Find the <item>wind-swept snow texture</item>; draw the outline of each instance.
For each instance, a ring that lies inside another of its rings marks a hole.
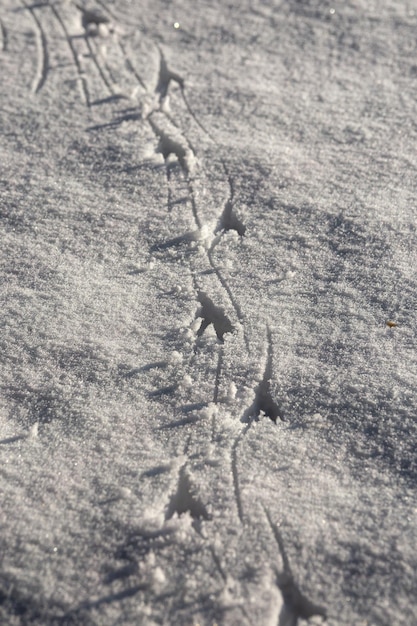
[[[0,344],[0,625],[291,626],[327,623],[331,626],[411,626],[417,624],[417,433],[416,272],[417,6],[409,0],[142,0],[77,0],[2,0],[0,11],[0,182],[1,337]]]

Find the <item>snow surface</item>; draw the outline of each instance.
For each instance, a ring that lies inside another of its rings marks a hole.
[[[7,625],[234,625],[291,626],[326,622],[331,626],[417,625],[416,307],[417,303],[416,164],[417,6],[410,0],[205,0],[103,0],[77,6],[68,0],[2,0],[0,15],[1,308],[0,485],[0,623]]]

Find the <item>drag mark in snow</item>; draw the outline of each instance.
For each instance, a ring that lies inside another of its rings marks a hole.
[[[130,58],[122,41],[118,38],[118,45],[125,60],[125,64],[127,69],[131,73],[142,88],[146,93],[148,90],[143,80],[135,68],[133,63]]]
[[[125,65],[127,69],[134,77],[139,84],[145,92],[148,92],[148,89],[144,81],[136,69],[133,62],[128,54],[125,45],[117,35],[117,44],[121,52],[124,59]],[[117,21],[117,19],[110,8],[101,0],[97,0],[97,3],[103,10],[106,13],[110,16],[111,20],[108,18],[104,18],[106,19],[105,24],[110,24],[112,19],[115,24]],[[77,7],[81,10],[85,10],[80,7]],[[98,18],[101,14],[97,14]],[[104,17],[103,15],[100,17]]]
[[[207,137],[211,140],[214,145],[218,146],[218,143],[211,133],[202,123],[197,116],[189,103],[189,101],[185,91],[185,86],[184,82],[180,85],[181,89],[181,92],[184,103],[189,113],[195,122]],[[224,160],[223,159],[222,163],[225,173],[227,177],[229,176],[228,169]]]
[[[193,187],[191,181],[194,172],[196,160],[194,151],[190,143],[177,127],[171,117],[158,109],[152,111],[147,115],[146,119],[158,141],[157,152],[161,153],[164,159],[168,190],[167,209],[170,213],[174,204],[172,200],[171,177],[171,172],[175,164],[170,159],[175,157],[183,173],[186,183],[185,199],[190,200],[194,219],[197,229],[201,229],[202,223],[198,214]]]
[[[49,69],[49,56],[46,36],[41,23],[34,9],[34,5],[28,5],[25,0],[21,0],[23,5],[30,13],[34,21],[38,53],[38,65],[36,75],[32,87],[32,92],[36,94],[42,89],[46,81]]]
[[[101,1],[97,0],[97,4],[100,5],[104,12],[90,11],[79,5],[75,5],[82,14],[82,25],[85,31],[85,36],[87,45],[90,51],[90,55],[106,87],[114,94],[114,90],[113,85],[117,82],[112,74],[111,70],[107,64],[105,65],[110,78],[113,84],[109,82],[98,60],[97,55],[92,52],[92,44],[87,40],[91,32],[91,28],[95,29],[97,34],[99,34],[100,24],[111,32],[116,41],[122,56],[126,68],[133,76],[142,89],[147,93],[148,89],[144,81],[136,69],[126,49],[125,45],[114,28],[112,24],[116,22],[116,18],[110,9]],[[107,13],[109,17],[104,14]]]
[[[224,351],[224,347],[223,345],[219,347],[215,381],[214,385],[213,402],[216,406],[218,404],[219,396],[220,380],[222,372]],[[216,411],[212,411],[211,429],[212,433],[211,436],[212,442],[215,442],[216,432]]]
[[[234,183],[225,160],[221,156],[221,162],[229,188],[229,194],[218,222],[216,233],[220,232],[219,237],[214,237],[211,245],[207,252],[209,262],[223,288],[226,292],[240,322],[242,326],[245,345],[248,352],[250,351],[249,341],[246,330],[242,311],[233,294],[226,280],[217,266],[214,259],[213,254],[214,249],[220,241],[223,234],[229,230],[236,230],[241,237],[245,234],[246,228],[236,215],[234,211],[234,206],[235,190]],[[216,146],[220,149],[217,141],[201,122],[191,106],[185,91],[184,83],[180,84],[182,97],[186,107],[194,121],[211,141]]]
[[[245,225],[241,221],[236,215],[234,211],[234,203],[235,193],[234,182],[224,158],[220,156],[222,166],[229,188],[229,195],[225,203],[222,214],[219,219],[219,223],[216,232],[232,230],[236,230],[240,236],[244,236],[246,229]],[[220,146],[218,142],[209,130],[201,122],[191,106],[185,91],[185,86],[184,83],[180,85],[182,97],[185,105],[189,113],[194,121],[203,132],[220,151]]]
[[[81,5],[75,4],[76,8],[81,12],[81,24],[84,30],[84,35],[70,35],[63,19],[54,4],[48,5],[53,12],[63,31],[71,52],[81,82],[84,99],[88,107],[92,106],[85,73],[81,65],[80,59],[75,46],[73,40],[81,37],[84,41],[88,52],[88,56],[91,60],[97,71],[111,98],[117,96],[114,87],[114,80],[111,74],[110,68],[104,63],[110,78],[108,78],[100,62],[98,54],[95,50],[91,42],[91,35],[100,35],[99,26],[110,26],[110,22],[109,18],[94,11],[85,10]],[[96,32],[92,31],[92,27],[97,28]]]
[[[213,400],[214,404],[218,404],[219,393],[220,379],[223,365],[224,347],[222,346],[221,345],[218,354],[218,361],[216,371],[216,376],[214,389]]]
[[[224,582],[227,582],[227,576],[224,570],[220,561],[220,559],[216,552],[214,547],[211,545],[209,545],[209,549],[211,553],[213,560],[220,575]]]
[[[86,32],[84,36],[84,40],[88,49],[89,55],[99,74],[104,84],[108,90],[111,95],[115,95],[115,92],[113,86],[106,76],[104,71],[99,62],[97,55],[94,51],[90,41],[90,35]]]
[[[239,444],[243,436],[245,436],[251,426],[250,421],[240,432],[235,439],[231,449],[231,465],[234,489],[234,492],[238,515],[240,521],[243,525],[244,521],[243,507],[239,481],[238,461],[237,454]]]
[[[160,58],[159,72],[155,92],[158,98],[158,105],[147,114],[146,118],[159,142],[157,150],[161,153],[165,161],[168,190],[168,196],[167,207],[169,212],[172,206],[170,186],[171,180],[171,164],[169,160],[172,154],[176,158],[183,172],[188,188],[187,195],[190,201],[194,220],[198,230],[203,229],[203,221],[199,214],[193,179],[197,162],[195,152],[190,142],[182,132],[164,106],[171,82],[176,82],[180,87],[183,99],[187,109],[192,117],[207,136],[217,145],[216,141],[200,122],[190,106],[185,93],[184,80],[180,75],[170,69],[161,49],[157,45]],[[231,229],[237,230],[240,235],[244,235],[245,227],[235,215],[233,208],[235,192],[233,181],[223,158],[222,164],[229,187],[229,195],[219,221],[218,231],[222,231],[218,237],[213,239],[211,246],[206,252],[209,264],[227,295],[242,327],[246,348],[249,352],[249,342],[243,321],[243,314],[227,282],[214,260],[213,251],[223,233]]]
[[[64,21],[59,13],[56,8],[55,4],[51,4],[47,6],[49,6],[60,26],[63,31],[66,40],[71,52],[77,71],[81,85],[83,98],[87,106],[90,107],[91,103],[89,91],[86,77],[81,65],[76,49],[73,43],[72,38],[66,26]]]
[[[213,238],[213,240],[207,252],[209,262],[219,281],[226,292],[239,320],[242,325],[246,349],[249,351],[249,342],[246,331],[242,311],[234,297],[232,292],[226,280],[217,266],[214,259],[213,254],[214,249],[219,243],[223,234],[229,230],[236,230],[241,237],[245,234],[246,227],[236,215],[234,210],[235,194],[234,182],[226,162],[223,157],[220,157],[222,166],[229,189],[229,194],[218,221],[218,225],[214,234],[219,233],[219,236]],[[180,85],[182,97],[186,107],[190,115],[197,125],[211,141],[220,151],[220,147],[217,141],[201,122],[193,110],[186,95],[184,81]]]
[[[268,348],[267,359],[263,377],[257,388],[254,401],[248,410],[247,409],[241,419],[242,422],[246,422],[246,425],[236,437],[231,448],[231,465],[235,497],[239,518],[242,523],[244,519],[242,499],[239,483],[238,456],[238,447],[242,437],[246,435],[250,428],[254,419],[257,419],[262,412],[276,423],[278,417],[283,420],[282,412],[273,398],[270,389],[270,379],[272,375],[273,356],[272,345],[272,337],[269,327],[267,331]]]
[[[0,29],[2,40],[2,52],[6,52],[8,48],[8,31],[4,23],[0,17]]]
[[[327,618],[327,612],[325,608],[310,601],[300,590],[295,582],[282,536],[280,531],[278,525],[274,524],[268,510],[263,506],[264,511],[269,525],[280,552],[283,564],[282,571],[275,570],[277,584],[283,596],[284,603],[279,618],[278,626],[285,626],[289,624],[296,626],[299,619],[308,620],[312,617],[319,616],[326,620]]]
[[[223,288],[226,292],[243,330],[243,334],[246,348],[249,353],[249,340],[247,336],[242,310],[241,310],[240,306],[235,299],[231,289],[228,284],[226,280],[217,266],[213,258],[212,252],[210,249],[208,252],[208,258],[211,266]]]

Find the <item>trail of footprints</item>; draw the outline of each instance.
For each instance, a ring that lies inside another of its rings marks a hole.
[[[66,3],[49,0],[38,3],[32,3],[27,0],[21,0],[21,8],[30,14],[37,42],[37,65],[31,91],[38,93],[44,88],[49,77],[58,67],[64,54],[69,57],[78,83],[83,102],[89,107],[102,103],[130,97],[132,88],[132,75],[135,86],[146,92],[146,86],[137,72],[124,44],[114,30],[111,16],[106,14],[107,8],[91,10],[79,3]],[[8,49],[8,32],[2,20],[0,25],[3,51]],[[59,34],[62,42],[60,51],[55,49],[56,42],[51,40]],[[56,24],[50,21],[51,16]],[[52,53],[56,58],[52,59]]]
[[[236,211],[236,188],[226,160],[220,156],[227,193],[226,201],[218,213],[216,225],[211,233],[200,208],[199,196],[202,174],[195,150],[169,108],[168,99],[172,87],[180,91],[183,104],[191,119],[209,141],[220,149],[215,138],[199,119],[189,102],[185,80],[171,68],[160,45],[152,44],[159,59],[159,68],[154,87],[149,87],[136,68],[115,22],[115,17],[102,1],[92,7],[78,3],[70,5],[71,17],[67,5],[51,1],[32,5],[26,0],[22,0],[22,8],[30,13],[37,36],[38,60],[32,90],[36,95],[44,88],[49,76],[50,64],[48,34],[43,25],[44,12],[49,11],[61,32],[81,88],[81,96],[87,107],[130,97],[132,89],[138,91],[142,99],[141,108],[132,107],[112,120],[88,129],[92,131],[115,127],[126,121],[148,124],[155,137],[157,151],[162,155],[165,166],[167,190],[167,212],[171,213],[176,205],[190,206],[195,229],[154,244],[150,251],[163,256],[168,250],[203,248],[205,261],[195,261],[192,254],[188,257],[191,275],[196,295],[196,320],[199,324],[195,334],[195,346],[187,365],[192,368],[204,347],[203,337],[212,329],[217,340],[217,362],[213,366],[214,374],[212,404],[218,405],[225,353],[228,349],[227,336],[241,337],[245,351],[250,355],[250,345],[245,326],[245,317],[221,268],[216,264],[215,249],[228,231],[233,230],[241,237],[246,236],[246,227]],[[271,389],[273,370],[273,342],[271,330],[267,328],[266,337],[267,351],[263,376],[254,390],[254,400],[237,421],[236,435],[230,443],[230,466],[237,517],[243,529],[252,523],[241,492],[239,451],[243,440],[256,420],[268,418],[275,424],[285,417]],[[283,595],[284,605],[279,618],[279,626],[296,625],[299,618],[306,619],[316,615],[326,618],[324,607],[317,606],[302,595],[295,583],[285,551],[283,539],[268,511],[264,508],[265,518],[282,560],[283,571],[276,570],[276,583]],[[197,531],[202,522],[210,523],[211,517],[206,504],[201,500],[193,483],[191,466],[186,461],[179,470],[176,492],[171,494],[166,507],[166,520],[189,512]],[[208,403],[202,402],[181,408],[179,419],[161,427],[166,430],[193,427],[199,423],[198,411]],[[166,372],[169,368],[167,362],[157,362],[142,368],[119,371],[126,381],[133,380],[147,372]],[[118,600],[141,591],[144,586],[135,586],[120,594],[112,594],[79,606],[76,612]],[[178,383],[174,380],[149,392],[150,397],[160,401],[167,397],[175,399]],[[120,578],[127,578],[137,573],[136,563],[130,563],[117,571],[110,572],[106,578],[107,585]],[[2,50],[7,51],[9,33],[1,20]],[[214,294],[205,284],[205,277],[212,277],[218,282]],[[186,456],[193,448],[193,437],[191,433],[184,449]],[[217,431],[215,411],[212,417],[211,430],[213,442]]]

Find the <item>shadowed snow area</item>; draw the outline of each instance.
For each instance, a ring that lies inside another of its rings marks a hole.
[[[416,350],[417,186],[417,8],[408,0],[234,0],[230,2],[178,0],[2,1],[0,9],[0,295],[0,624],[7,626],[158,626],[318,626],[411,626],[417,623],[417,354]]]

